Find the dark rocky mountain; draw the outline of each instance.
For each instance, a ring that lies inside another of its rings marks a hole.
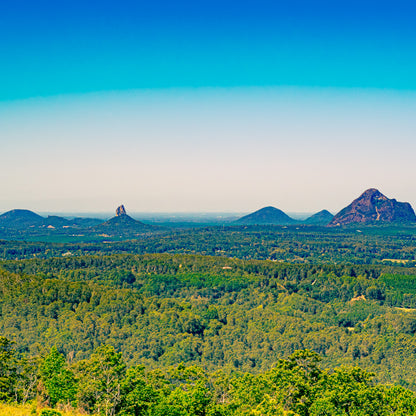
[[[268,224],[277,225],[287,225],[292,224],[297,222],[292,218],[279,209],[271,206],[261,209],[238,219],[235,223],[242,224],[255,224],[264,225]]]
[[[40,226],[44,220],[43,217],[29,210],[21,209],[15,209],[0,215],[0,227],[16,229],[22,229],[30,227]]]
[[[323,210],[307,218],[304,222],[305,224],[316,225],[326,225],[330,223],[334,216],[333,214],[326,210]]]
[[[408,202],[399,202],[394,199],[388,198],[376,189],[372,188],[367,190],[349,205],[336,214],[328,226],[343,226],[353,224],[416,224],[416,218],[414,210]]]

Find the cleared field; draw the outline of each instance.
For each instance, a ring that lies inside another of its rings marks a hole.
[[[43,409],[37,408],[30,404],[24,405],[11,405],[3,403],[0,403],[0,416],[34,416],[41,415]],[[74,411],[65,411],[61,410],[60,413],[64,416],[85,416],[78,412]]]

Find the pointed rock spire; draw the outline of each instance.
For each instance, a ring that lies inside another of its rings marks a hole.
[[[116,214],[117,218],[119,216],[126,215],[126,211],[124,205],[120,205],[116,210]]]

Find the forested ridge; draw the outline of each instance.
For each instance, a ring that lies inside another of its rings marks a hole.
[[[122,352],[128,365],[141,364],[153,369],[185,362],[201,366],[211,372],[220,368],[229,372],[240,370],[256,373],[267,370],[272,363],[300,349],[308,348],[321,354],[325,366],[358,365],[377,373],[377,381],[398,383],[415,389],[416,340],[415,309],[416,269],[376,265],[301,265],[203,256],[154,254],[138,256],[133,255],[92,256],[3,262],[0,282],[1,304],[0,330],[3,335],[16,342],[18,350],[32,355],[43,354],[53,346],[76,360],[84,359],[102,344],[110,344]]]
[[[345,229],[341,228],[329,228],[313,226],[249,226],[235,226],[211,227],[183,230],[167,230],[164,234],[148,235],[130,241],[106,241],[85,243],[77,235],[63,240],[55,239],[55,243],[34,241],[0,241],[0,260],[8,260],[38,257],[47,258],[60,256],[105,255],[126,253],[137,254],[158,253],[214,255],[244,259],[273,260],[304,264],[340,263],[371,264],[391,263],[416,266],[416,227],[390,227],[386,226]]]
[[[198,366],[180,364],[151,371],[143,366],[127,366],[122,354],[109,345],[101,345],[84,360],[68,362],[55,346],[47,354],[29,359],[23,354],[19,354],[7,338],[0,337],[0,397],[3,402],[26,403],[34,400],[30,414],[44,416],[58,416],[62,414],[58,409],[75,409],[83,414],[138,416],[215,416],[260,415],[301,416],[354,415],[358,416],[389,415],[403,416],[416,414],[416,395],[404,387],[375,384],[372,374],[357,367],[344,367],[330,370],[321,367],[319,354],[308,350],[297,351],[285,359],[280,359],[266,371],[256,374],[240,371],[229,374],[221,370],[209,372]]]

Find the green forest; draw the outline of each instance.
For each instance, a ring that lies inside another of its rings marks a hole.
[[[378,264],[393,263],[397,265],[416,265],[416,227],[393,226],[334,228],[311,226],[271,226],[249,225],[245,226],[221,226],[190,229],[166,230],[162,233],[150,234],[131,240],[117,241],[101,237],[99,242],[83,242],[83,237],[76,236],[64,237],[54,236],[47,239],[47,236],[37,237],[42,241],[12,241],[0,240],[0,260],[31,258],[36,257],[44,258],[61,256],[104,255],[125,253],[136,254],[161,253],[180,254],[196,254],[246,259],[273,260],[294,263],[329,263]]]
[[[43,357],[27,358],[16,353],[11,342],[6,338],[0,337],[0,396],[3,401],[17,401],[24,403],[35,398],[47,407],[75,407],[84,414],[173,416],[270,415],[315,416],[322,415],[411,415],[416,413],[416,395],[411,391],[400,386],[388,386],[374,383],[374,375],[358,367],[344,367],[333,370],[322,369],[320,365],[321,358],[317,353],[307,350],[297,351],[285,359],[279,359],[269,370],[256,374],[241,371],[230,374],[221,370],[208,372],[198,366],[180,364],[160,369],[150,370],[141,365],[127,367],[122,354],[109,345],[101,345],[85,359],[68,363],[64,356],[54,347]],[[59,416],[62,412],[51,410],[41,410],[41,416]],[[36,407],[32,407],[31,414],[36,414]]]
[[[181,231],[174,235],[111,243],[52,243],[3,241],[0,245],[0,401],[7,403],[31,403],[60,412],[69,407],[88,414],[121,415],[416,415],[416,295],[415,238],[405,229],[398,233],[385,229],[361,233],[346,231],[319,233],[312,230],[286,230],[281,227],[248,227],[239,233],[232,227]]]

